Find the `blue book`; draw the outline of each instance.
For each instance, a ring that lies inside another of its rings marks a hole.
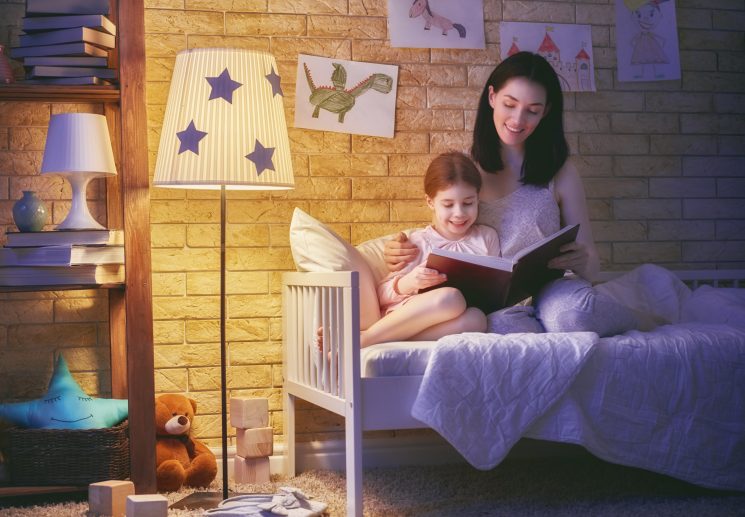
[[[109,14],[110,9],[109,0],[26,0],[26,14],[33,14]]]
[[[74,77],[93,76],[105,79],[116,79],[116,70],[107,68],[83,67],[40,66],[34,66],[29,69],[28,74],[28,78],[51,77]]]
[[[115,44],[115,36],[110,34],[86,27],[75,27],[73,28],[61,29],[22,35],[19,37],[20,47],[51,45],[78,42],[82,42],[94,44],[106,48],[114,48]]]
[[[36,56],[34,57],[28,57],[24,58],[24,66],[54,66],[87,67],[108,67],[108,57],[78,56]]]
[[[116,35],[116,26],[110,19],[103,15],[99,14],[92,14],[88,15],[71,15],[49,16],[24,17],[22,21],[22,28],[24,32],[29,33],[47,30],[77,27],[87,27],[107,32],[112,35]]]
[[[10,57],[15,59],[36,56],[87,56],[108,57],[108,51],[94,45],[83,42],[70,43],[54,45],[46,45],[10,48]]]

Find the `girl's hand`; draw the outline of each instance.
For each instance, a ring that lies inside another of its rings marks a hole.
[[[589,253],[587,247],[581,243],[575,241],[567,244],[560,248],[561,254],[548,262],[548,267],[553,269],[570,270],[582,276],[586,269],[589,261]]]
[[[440,284],[447,280],[447,276],[434,269],[428,268],[423,264],[416,267],[411,271],[400,278],[397,285],[397,289],[400,294],[415,294],[420,290]]]
[[[386,265],[390,272],[394,272],[399,271],[418,256],[419,250],[417,246],[411,243],[403,232],[400,232],[394,239],[386,241],[383,252]]]

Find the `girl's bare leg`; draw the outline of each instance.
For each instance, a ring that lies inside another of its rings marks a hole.
[[[466,311],[459,316],[451,320],[446,321],[428,328],[408,338],[412,340],[429,341],[433,341],[445,336],[455,334],[466,332],[486,332],[487,326],[487,320],[485,315],[480,309],[473,307],[469,307]]]
[[[418,336],[427,330],[428,339],[435,339],[453,333],[457,333],[470,330],[475,331],[484,331],[486,327],[486,320],[482,313],[476,309],[481,315],[480,319],[473,311],[467,310],[466,303],[460,291],[454,288],[445,287],[415,295],[399,308],[385,316],[373,324],[366,330],[361,332],[361,348],[378,343],[409,339]]]

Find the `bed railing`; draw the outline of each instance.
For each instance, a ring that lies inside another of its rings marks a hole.
[[[357,365],[359,361],[359,297],[358,276],[357,272],[336,272],[332,273],[288,273],[283,276],[283,319],[286,347],[285,354],[292,354],[292,360],[285,362],[285,379],[303,384],[321,392],[338,397],[345,397],[351,373],[344,366],[348,361]],[[319,351],[318,342],[323,345]],[[356,357],[347,358],[349,354]]]
[[[290,476],[295,475],[295,399],[298,397],[340,415],[345,419],[347,490],[347,515],[362,515],[362,481],[361,472],[362,450],[362,426],[360,364],[359,285],[358,272],[305,273],[287,273],[283,275],[284,374],[285,437],[287,450],[287,471]],[[321,331],[323,345],[320,351],[316,345],[319,327]]]

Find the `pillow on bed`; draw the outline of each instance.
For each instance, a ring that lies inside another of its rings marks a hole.
[[[358,245],[357,249],[363,256],[367,262],[372,272],[376,285],[382,281],[387,276],[389,272],[384,259],[384,246],[386,241],[393,239],[397,233],[368,240]],[[408,237],[414,229],[408,229],[403,231]]]
[[[684,303],[681,308],[681,322],[695,322],[731,325],[737,327],[745,328],[745,289],[723,288],[717,288],[707,285],[702,285],[693,291],[691,295]]]
[[[290,225],[290,243],[293,259],[298,271],[313,272],[357,271],[359,275],[360,305],[360,326],[365,329],[380,318],[380,310],[375,280],[366,260],[357,250],[327,226],[296,207]]]

